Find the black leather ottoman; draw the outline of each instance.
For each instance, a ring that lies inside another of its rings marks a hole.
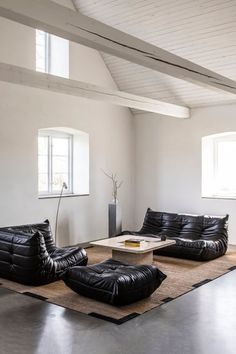
[[[86,266],[76,266],[69,269],[63,279],[66,285],[79,294],[100,301],[115,305],[126,305],[150,296],[161,284],[166,277],[159,269],[151,265],[128,265],[111,259],[104,262],[85,267]]]

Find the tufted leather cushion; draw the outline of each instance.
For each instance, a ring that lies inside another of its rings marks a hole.
[[[59,248],[55,246],[48,221],[44,223],[16,226],[0,228],[0,276],[25,284],[32,285],[38,285],[52,282],[61,278],[64,273],[69,267],[77,265],[87,265],[87,256],[85,250],[79,247]]]
[[[45,220],[45,221],[41,223],[22,225],[16,226],[12,226],[5,228],[1,228],[1,230],[7,230],[11,232],[21,234],[28,233],[32,234],[38,231],[43,235],[47,250],[49,252],[53,251],[56,247],[54,243],[54,241],[50,225],[49,220]]]
[[[101,301],[114,305],[125,305],[140,300],[149,296],[158,288],[166,277],[159,269],[151,265],[128,265],[111,259],[104,262],[85,267],[76,267],[70,268],[64,277],[65,284],[79,294],[85,296]]]
[[[137,232],[124,231],[123,234],[127,233],[137,235],[161,236],[164,235],[168,238],[176,240],[176,244],[156,251],[154,252],[161,255],[200,260],[210,260],[218,257],[224,255],[227,249],[228,241],[228,234],[227,229],[228,215],[221,217],[202,216],[160,212],[154,211],[149,208],[148,207],[141,230]]]

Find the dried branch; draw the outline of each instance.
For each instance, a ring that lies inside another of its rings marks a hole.
[[[124,181],[120,181],[120,183],[117,178],[117,174],[115,173],[114,175],[113,173],[110,175],[102,169],[101,169],[104,174],[109,178],[112,180],[113,188],[113,189],[112,193],[115,204],[117,201],[117,197],[118,189],[122,186],[123,182]]]

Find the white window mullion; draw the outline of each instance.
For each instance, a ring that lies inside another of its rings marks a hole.
[[[48,35],[46,32],[44,35],[44,50],[45,56],[44,61],[45,65],[44,63],[45,67],[45,73],[48,73]]]
[[[46,56],[45,60],[46,62],[46,71],[47,73],[51,73],[51,68],[52,70],[51,63],[51,35],[47,33],[46,34],[46,52],[45,50]]]

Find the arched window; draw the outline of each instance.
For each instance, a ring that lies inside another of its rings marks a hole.
[[[228,198],[236,198],[236,132],[227,132],[229,133],[224,133],[207,136],[202,138],[202,197]]]
[[[38,192],[41,197],[55,196],[59,194],[64,183],[67,188],[62,195],[80,195],[89,194],[89,138],[88,134],[74,129],[57,127],[57,128],[40,129],[38,135]]]

